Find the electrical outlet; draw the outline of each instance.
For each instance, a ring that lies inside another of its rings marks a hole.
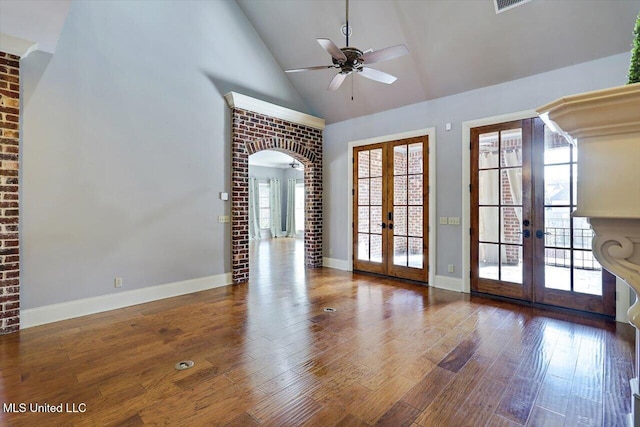
[[[334,249],[330,248],[329,253],[329,255],[333,255],[333,250]]]
[[[455,269],[454,266],[454,264],[449,264],[448,267],[448,271],[449,273],[453,273]]]
[[[121,288],[123,283],[122,282],[122,278],[115,278],[114,281],[114,287],[117,288]]]

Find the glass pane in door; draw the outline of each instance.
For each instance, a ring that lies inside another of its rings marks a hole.
[[[574,291],[587,294],[596,295],[602,295],[602,267],[594,257],[591,251],[574,250],[573,253],[573,273]]]
[[[424,267],[423,230],[424,177],[423,170],[423,143],[419,143],[395,145],[393,152],[393,210],[394,214],[393,223],[393,246],[394,250],[393,265],[404,266],[421,269]]]
[[[357,259],[378,263],[382,262],[382,198],[382,149],[358,151],[357,180],[357,220],[358,244]]]
[[[545,125],[544,140],[544,217],[545,273],[544,282],[545,288],[595,295],[602,295],[602,267],[595,259],[591,251],[591,242],[594,233],[585,218],[572,218],[571,214],[576,209],[577,197],[577,148],[560,135],[551,133]]]
[[[522,211],[522,128],[515,128],[479,135],[478,186],[478,222],[479,252],[478,263],[479,277],[517,284],[523,284]]]

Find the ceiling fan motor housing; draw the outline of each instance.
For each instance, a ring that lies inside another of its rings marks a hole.
[[[363,52],[357,48],[351,47],[344,47],[340,49],[344,54],[348,60],[344,61],[345,62],[332,58],[333,63],[341,68],[341,73],[349,73],[353,71],[358,71],[362,68],[363,64],[362,58]]]

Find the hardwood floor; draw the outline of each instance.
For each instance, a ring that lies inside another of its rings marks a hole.
[[[622,426],[630,409],[628,379],[632,377],[633,332],[629,325],[533,309],[452,292],[324,268],[306,270],[302,265],[302,241],[279,239],[273,242],[261,241],[252,245],[252,279],[250,285],[230,286],[37,327],[0,337],[0,396],[3,403],[75,404],[75,408],[87,408],[85,413],[0,413],[0,424],[14,426],[69,425],[97,425],[364,426],[372,425],[395,426],[550,426],[575,425]],[[195,361],[193,369],[176,371],[173,364],[185,358]],[[337,309],[332,314],[323,310],[328,307]]]

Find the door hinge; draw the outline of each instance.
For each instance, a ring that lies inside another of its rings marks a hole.
[[[469,228],[469,234],[472,235],[472,228]]]
[[[356,158],[352,157],[352,163],[355,163],[355,159]]]
[[[473,271],[469,270],[469,278],[472,279],[472,272]]]
[[[428,230],[427,230],[429,234],[430,230],[430,226],[427,227]]]
[[[470,152],[472,149],[472,144],[470,141],[469,148]]]
[[[354,222],[352,222],[352,228],[354,228]]]
[[[472,186],[473,185],[469,184],[469,191],[471,194],[472,190]]]
[[[352,189],[352,196],[356,195],[355,194],[355,189]]]

